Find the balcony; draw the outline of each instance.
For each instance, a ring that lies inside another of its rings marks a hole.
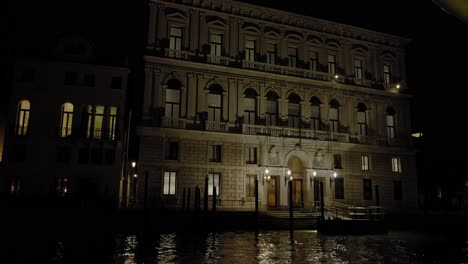
[[[205,128],[205,130],[210,131],[224,132],[228,132],[228,130],[229,126],[227,122],[222,122],[206,121]]]
[[[328,81],[332,80],[332,75],[323,72],[313,71],[306,69],[291,67],[284,66],[253,61],[245,61],[245,59],[242,63],[242,68],[268,72],[287,75],[319,80]]]
[[[172,49],[166,49],[165,52],[165,56],[170,58],[182,60],[188,60],[189,54],[189,52],[188,51],[184,51]]]
[[[162,124],[161,122],[162,127],[168,128],[172,128],[185,129],[186,127],[186,119],[176,118],[166,117],[162,117]]]
[[[355,78],[353,78],[353,81],[354,85],[359,86],[368,87],[372,87],[372,82],[370,80]]]
[[[228,57],[219,56],[207,55],[207,63],[211,64],[215,64],[220,65],[229,66],[231,61],[235,61],[234,60]]]
[[[320,131],[308,129],[304,128],[304,129],[284,127],[275,127],[273,126],[269,127],[257,125],[244,124],[242,130],[242,134],[261,135],[268,135],[280,137],[280,136],[291,137],[299,137],[313,139],[324,140],[330,140],[340,142],[349,142],[349,134],[331,132],[327,131]]]

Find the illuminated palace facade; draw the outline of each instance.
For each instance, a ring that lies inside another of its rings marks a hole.
[[[80,37],[71,36],[60,39],[52,56],[48,59],[25,59],[17,60],[14,67],[14,77],[7,119],[4,157],[1,168],[0,189],[1,193],[20,198],[31,198],[27,201],[49,201],[57,198],[87,203],[92,207],[103,201],[106,206],[118,207],[119,187],[122,170],[122,145],[128,68],[124,66],[118,66],[97,62],[92,43]],[[52,203],[41,203],[46,206]]]
[[[294,206],[308,210],[320,203],[319,182],[323,182],[325,204],[335,202],[358,206],[369,206],[379,204],[390,210],[403,211],[417,209],[417,193],[415,157],[410,138],[410,98],[405,80],[405,46],[409,41],[400,37],[235,1],[188,0],[184,1],[153,1],[149,3],[149,25],[145,64],[145,81],[142,124],[137,128],[139,139],[139,175],[146,173],[148,179],[138,178],[138,204],[143,205],[144,190],[147,190],[147,206],[152,207],[180,208],[190,189],[192,209],[195,187],[200,187],[203,196],[205,178],[208,177],[209,201],[211,207],[213,196],[212,186],[216,186],[216,200],[218,210],[254,210],[255,179],[258,179],[260,210],[282,209],[288,206],[288,181],[292,178]]]

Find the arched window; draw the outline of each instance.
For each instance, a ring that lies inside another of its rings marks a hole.
[[[27,100],[20,100],[18,104],[17,119],[16,130],[16,134],[22,136],[27,135],[28,131],[28,127],[30,114],[30,102]]]
[[[310,111],[311,125],[311,129],[315,130],[319,130],[320,128],[321,123],[320,118],[320,107],[321,103],[320,99],[314,96],[314,97],[311,98],[310,103]]]
[[[208,115],[208,121],[215,122],[221,122],[222,118],[222,97],[223,89],[220,85],[216,84],[214,84],[210,86],[208,96],[207,94]]]
[[[257,114],[257,97],[258,95],[255,90],[254,90],[250,88],[245,91],[244,96],[244,124],[250,124],[254,125]]]
[[[359,135],[363,136],[367,135],[367,118],[366,116],[367,108],[364,103],[359,103],[357,107],[357,122],[359,133]]]
[[[330,130],[332,132],[339,132],[339,125],[340,127],[339,118],[339,109],[340,105],[338,101],[334,99],[333,98],[330,102],[329,114]]]
[[[288,98],[288,127],[297,128],[299,128],[300,124],[300,114],[301,116],[300,109],[300,103],[301,99],[300,98],[297,94],[293,93],[291,93]]]
[[[394,109],[392,107],[388,107],[387,110],[386,120],[387,130],[387,137],[391,139],[395,138],[396,132],[395,117],[396,113]]]
[[[269,91],[266,95],[266,113],[265,111],[266,119],[266,125],[269,126],[276,126],[278,121],[279,106],[279,102],[278,101],[279,97],[275,92],[271,91]]]
[[[60,130],[59,133],[60,137],[66,137],[71,135],[72,131],[73,114],[74,108],[73,104],[72,104],[68,102],[62,105],[60,126]]]
[[[180,117],[180,113],[181,89],[182,85],[180,81],[175,79],[172,79],[167,82],[166,96],[165,101],[165,117],[174,118],[178,118]]]

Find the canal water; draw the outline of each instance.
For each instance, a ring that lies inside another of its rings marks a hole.
[[[325,235],[312,231],[295,231],[292,237],[288,231],[258,231],[206,233],[200,232],[183,233],[123,234],[109,234],[78,232],[71,234],[72,230],[63,230],[52,235],[42,232],[32,234],[1,238],[0,263],[166,263],[235,263],[239,264],[250,263],[468,263],[468,238],[435,232],[429,233],[406,231],[393,231],[383,235],[355,235],[351,236],[333,235]]]

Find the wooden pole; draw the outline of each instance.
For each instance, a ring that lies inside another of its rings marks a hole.
[[[321,220],[322,220],[326,219],[324,217],[324,198],[323,187],[323,183],[321,180],[319,184],[320,194],[320,203],[321,209],[320,207],[321,211]]]
[[[294,231],[293,218],[293,189],[292,182],[290,179],[289,184],[289,209],[290,227],[290,232],[292,233]]]

